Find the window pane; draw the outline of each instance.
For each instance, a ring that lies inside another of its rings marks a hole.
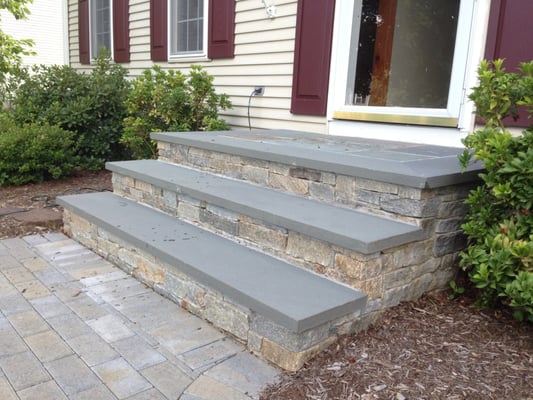
[[[188,2],[186,1],[181,1],[177,1],[177,21],[185,21],[188,17]]]
[[[356,16],[360,21],[356,46],[352,46],[352,57],[355,57],[355,78],[352,82],[354,86],[347,89],[351,104],[378,106],[446,108],[452,67],[459,9],[459,0],[363,0]]]
[[[98,55],[102,47],[111,50],[111,15],[110,0],[92,0],[91,3],[90,18],[91,24],[90,28],[91,34],[91,54],[93,58]]]
[[[171,52],[172,55],[179,55],[193,53],[201,53],[203,50],[203,14],[204,0],[174,0],[171,4]]]
[[[189,0],[188,2],[189,14],[189,18],[194,19],[202,16],[202,14],[200,11],[200,3],[204,4],[203,3],[203,1],[195,0]]]

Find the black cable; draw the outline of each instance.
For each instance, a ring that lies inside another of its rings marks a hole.
[[[249,131],[251,131],[250,109],[251,105],[251,101],[252,97],[262,93],[262,90],[258,88],[255,88],[250,95],[248,100],[247,115],[248,119],[248,123]]]
[[[21,213],[27,212],[32,210],[32,208],[25,208],[27,209],[22,209],[15,211],[14,211],[8,213],[4,213],[0,214],[0,217],[8,216],[11,215]]]
[[[254,95],[256,91],[254,90],[250,95],[248,101],[247,114],[248,120],[248,124],[249,130],[251,133],[251,125],[250,114],[251,100]]]

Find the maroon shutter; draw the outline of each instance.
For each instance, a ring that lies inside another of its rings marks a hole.
[[[79,60],[81,64],[90,64],[89,32],[89,0],[78,0],[78,21],[79,55]]]
[[[298,4],[293,75],[291,112],[295,114],[318,115],[325,115],[326,111],[333,28],[335,0],[299,0]]]
[[[485,55],[485,59],[492,60],[501,58],[505,59],[504,65],[507,71],[514,72],[521,62],[527,62],[533,60],[533,25],[530,18],[533,14],[533,0],[492,0],[490,14]],[[531,122],[527,117],[525,110],[520,113],[520,120],[514,121],[510,118],[506,121],[506,125],[527,127]]]
[[[150,0],[150,32],[151,54],[151,60],[156,61],[167,61],[168,57],[167,42],[168,42],[167,35],[167,0]]]
[[[234,56],[234,41],[235,19],[235,0],[209,0],[209,10],[208,21],[209,25],[208,32],[208,57],[213,59],[218,58],[230,58]]]
[[[129,0],[113,0],[113,53],[113,58],[115,62],[129,62],[130,60],[129,28]]]

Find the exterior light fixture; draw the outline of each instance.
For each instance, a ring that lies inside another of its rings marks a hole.
[[[267,4],[265,0],[262,0],[263,5],[264,5],[267,16],[272,19],[276,17],[277,10],[276,5],[272,3],[269,5]]]

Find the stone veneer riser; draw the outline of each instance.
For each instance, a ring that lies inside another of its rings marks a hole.
[[[232,178],[250,182],[270,188],[353,209],[362,209],[369,212],[417,225],[425,228],[430,221],[464,216],[465,210],[464,200],[473,186],[470,182],[430,189],[424,189],[334,173],[263,160],[198,148],[180,144],[158,141],[159,160],[186,166]]]
[[[370,312],[363,317],[357,312],[341,317],[300,333],[295,333],[234,302],[216,290],[192,279],[177,269],[89,221],[65,209],[64,214],[64,229],[67,234],[132,275],[161,294],[171,299],[190,312],[212,323],[246,345],[250,351],[289,371],[296,371],[310,358],[330,345],[341,335],[347,334],[363,328],[373,321],[378,313]]]
[[[65,229],[67,233],[194,313],[210,321],[245,343],[250,350],[286,369],[295,370],[314,354],[329,344],[340,334],[352,332],[372,322],[381,310],[407,300],[415,299],[430,290],[445,287],[456,272],[458,254],[466,244],[460,225],[466,212],[464,201],[475,182],[480,166],[474,166],[462,174],[458,169],[455,149],[408,144],[368,142],[288,131],[256,133],[240,132],[204,134],[168,133],[154,134],[158,144],[159,160],[240,180],[345,208],[360,210],[422,227],[424,235],[423,239],[364,254],[259,220],[265,215],[250,217],[234,208],[230,211],[172,190],[171,186],[158,187],[133,177],[147,175],[121,175],[114,170],[114,189],[117,194],[161,210],[170,215],[196,224],[246,246],[255,248],[358,289],[366,295],[368,301],[362,311],[326,323],[322,320],[307,331],[296,335],[282,327],[227,299],[223,294],[189,278],[150,254],[143,242],[133,246],[111,233],[122,235],[102,218],[98,227],[93,220],[65,211]],[[179,249],[179,254],[203,254]],[[174,228],[174,221],[166,215],[170,227]],[[229,263],[238,265],[242,255]]]
[[[394,305],[401,301],[417,297],[424,292],[423,287],[427,290],[446,287],[447,283],[453,276],[453,270],[459,251],[465,247],[465,237],[460,227],[467,209],[464,201],[475,183],[462,183],[434,188],[425,189],[304,168],[276,162],[257,159],[158,140],[159,160],[178,164],[220,175],[251,182],[266,187],[353,209],[362,209],[368,212],[420,226],[429,239],[422,242],[402,246],[398,249],[391,249],[376,256],[384,266],[390,263],[389,255],[396,253],[411,259],[410,248],[419,253],[421,248],[423,256],[419,258],[421,265],[403,261],[401,256],[393,257],[394,265],[388,268],[402,270],[396,275],[404,275],[407,267],[415,270],[414,282],[426,274],[434,274],[439,280],[426,278],[427,282],[410,286],[402,280],[395,281],[392,274],[384,282],[381,275],[376,278],[371,274],[372,268],[352,267],[370,257],[363,258],[352,252],[348,255],[349,263],[343,262],[345,254],[318,257],[305,261],[303,253],[313,254],[316,241],[311,241],[299,247],[303,256],[290,260],[298,265],[312,269],[364,291],[377,309]],[[325,258],[329,261],[320,264]]]
[[[151,184],[114,172],[113,183],[115,193],[140,203],[146,204],[178,218],[192,223],[283,259],[293,264],[309,269],[360,290],[368,296],[369,302],[367,313],[395,305],[402,301],[414,299],[427,291],[443,287],[453,276],[453,268],[458,251],[462,248],[462,236],[455,231],[442,233],[433,238],[396,247],[371,254],[363,254],[318,240],[300,233],[289,231],[237,213],[211,206],[205,202],[162,189]]]

